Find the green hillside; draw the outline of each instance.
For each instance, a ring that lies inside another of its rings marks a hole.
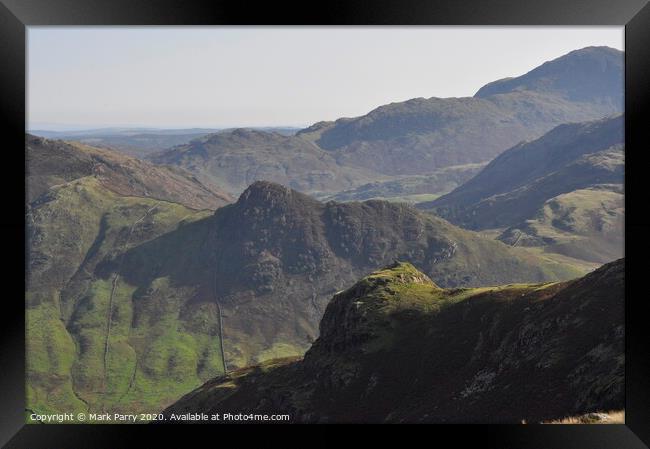
[[[148,301],[153,294],[127,282],[118,273],[103,272],[99,267],[104,258],[120,258],[124,251],[181,226],[186,226],[206,215],[178,204],[143,198],[118,196],[104,188],[93,178],[82,178],[51,190],[48,201],[34,207],[29,214],[30,274],[26,299],[27,365],[27,401],[29,408],[41,413],[81,411],[146,411],[157,410],[190,388],[224,371],[218,349],[219,335],[205,323],[218,323],[208,310],[192,315],[181,315],[183,302],[169,297],[160,308]],[[165,292],[169,285],[161,279],[156,291]],[[186,297],[198,293],[185,290]]]
[[[623,256],[624,204],[623,185],[625,158],[623,142],[623,116],[617,117],[591,122],[561,125],[537,140],[515,146],[501,154],[470,180],[450,193],[433,201],[417,204],[420,209],[429,210],[464,228],[484,231],[494,230],[498,239],[514,246],[537,248],[549,254],[554,253],[593,263],[604,263]]]

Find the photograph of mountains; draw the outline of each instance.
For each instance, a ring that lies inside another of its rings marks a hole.
[[[29,32],[29,125],[26,135],[27,286],[26,293],[26,422],[187,423],[278,422],[301,423],[620,423],[624,422],[624,70],[622,27],[388,28],[101,28],[30,27]]]

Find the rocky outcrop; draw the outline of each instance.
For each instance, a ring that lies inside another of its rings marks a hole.
[[[372,274],[332,299],[321,322],[321,335],[302,360],[279,360],[257,367],[247,368],[213,380],[183,398],[164,412],[168,416],[172,413],[205,412],[289,413],[293,422],[424,422],[511,423],[548,421],[607,410],[618,410],[624,407],[623,285],[624,262],[620,259],[578,280],[556,284],[518,285],[477,289],[441,289],[411,265],[399,263]]]

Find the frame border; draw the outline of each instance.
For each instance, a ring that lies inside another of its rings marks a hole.
[[[627,154],[625,167],[626,245],[626,424],[585,426],[458,425],[432,427],[436,437],[445,436],[460,444],[473,439],[483,447],[534,448],[586,447],[591,448],[642,448],[650,444],[650,359],[648,350],[650,342],[642,309],[645,298],[632,292],[642,292],[649,243],[650,218],[645,218],[642,209],[630,207],[635,196],[642,196],[645,185],[641,170],[647,169],[650,128],[645,121],[650,103],[650,5],[644,0],[548,0],[542,2],[507,0],[487,0],[475,3],[446,0],[426,3],[416,0],[362,2],[333,0],[315,12],[304,6],[268,2],[255,5],[232,1],[132,0],[3,0],[0,4],[0,55],[5,63],[0,71],[0,118],[10,131],[4,135],[5,158],[25,164],[25,157],[15,150],[25,145],[26,27],[43,25],[334,25],[625,25],[625,125]],[[133,426],[53,425],[24,425],[24,350],[24,303],[16,299],[24,296],[25,286],[12,282],[17,294],[6,296],[0,327],[2,347],[0,354],[0,406],[3,410],[0,421],[0,444],[8,443],[7,447],[51,447],[65,442],[65,447],[122,447],[124,439],[136,437],[156,438],[168,444],[175,440],[187,444],[178,427],[162,426]],[[0,217],[0,226],[14,255],[13,261],[22,257],[27,268],[25,240],[26,235],[24,191],[22,195],[7,195],[3,200],[10,210]],[[15,192],[21,175],[14,168],[0,178],[4,192]],[[297,426],[309,429],[323,441],[331,438],[330,426]],[[5,277],[12,280],[22,278],[18,264],[8,262]],[[385,427],[373,426],[373,434],[382,435]],[[233,427],[219,426],[219,437]],[[270,426],[263,433],[275,433]],[[240,431],[237,437],[247,439]],[[23,235],[23,245],[17,237]]]

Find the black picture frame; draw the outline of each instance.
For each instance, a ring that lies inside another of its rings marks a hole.
[[[643,308],[650,220],[644,212],[644,172],[647,168],[650,127],[646,121],[650,97],[650,7],[645,0],[564,0],[528,1],[516,0],[455,1],[332,1],[317,5],[270,2],[251,4],[243,1],[117,0],[1,0],[0,5],[0,119],[7,129],[2,135],[4,169],[1,176],[4,212],[0,217],[0,227],[5,241],[4,286],[0,327],[2,347],[0,354],[0,443],[10,447],[126,447],[134,436],[149,438],[145,447],[154,446],[153,439],[161,439],[169,444],[177,440],[188,446],[186,427],[158,426],[24,425],[24,302],[24,279],[18,259],[25,261],[25,219],[24,182],[18,166],[24,167],[25,127],[26,26],[38,25],[480,25],[625,25],[626,139],[625,199],[626,217],[626,425],[559,425],[555,426],[521,425],[471,426],[460,425],[427,427],[428,439],[444,438],[458,446],[471,441],[478,442],[482,448],[643,448],[650,444],[650,339]],[[334,436],[328,431],[332,426],[309,427],[321,443]],[[227,428],[220,426],[202,426],[209,432],[223,434]],[[249,439],[252,433],[237,427],[241,441]],[[383,435],[386,427],[373,426],[372,434]],[[198,432],[194,425],[191,431],[195,436]]]

